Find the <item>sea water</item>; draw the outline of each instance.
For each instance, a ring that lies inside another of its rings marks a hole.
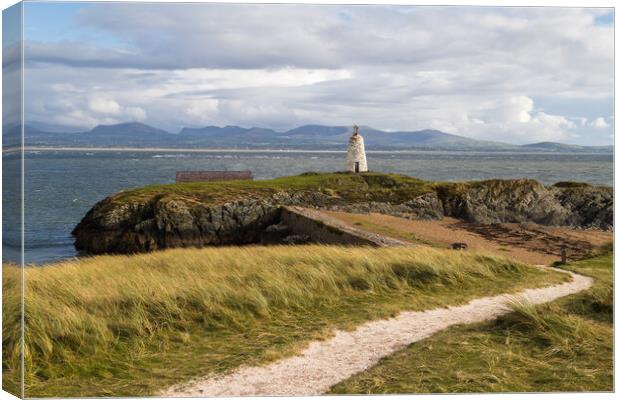
[[[153,184],[174,183],[176,170],[252,170],[255,179],[266,179],[312,171],[324,172],[344,170],[345,153],[297,152],[216,152],[208,153],[156,152],[41,151],[24,153],[25,178],[24,197],[25,229],[25,262],[30,263],[44,263],[76,256],[71,231],[91,207],[97,202],[118,191]],[[370,171],[401,173],[428,180],[453,181],[498,178],[532,178],[546,184],[569,180],[609,186],[613,185],[613,156],[608,154],[504,153],[421,151],[402,153],[367,153],[368,163]],[[4,197],[3,224],[3,260],[19,260],[20,235],[18,215],[5,205],[18,200]],[[21,154],[4,154],[4,180],[18,177],[21,160]]]

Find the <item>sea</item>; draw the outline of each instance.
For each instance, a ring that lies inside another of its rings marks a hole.
[[[27,151],[24,156],[25,181],[24,190],[24,215],[25,263],[30,264],[43,264],[79,256],[74,249],[71,231],[92,206],[107,196],[122,190],[153,184],[174,183],[176,170],[251,170],[255,179],[266,179],[312,171],[323,172],[344,170],[344,152],[278,151],[217,151],[200,153],[177,151],[46,151]],[[367,154],[369,168],[373,171],[400,173],[428,180],[449,181],[476,180],[495,178],[532,178],[546,184],[569,180],[609,186],[613,185],[613,154],[469,152],[433,151],[410,151],[406,152],[371,152]],[[21,158],[19,153],[4,153],[3,158],[4,189],[3,194],[3,261],[20,261],[19,198],[14,190],[6,190],[8,186],[19,181]]]

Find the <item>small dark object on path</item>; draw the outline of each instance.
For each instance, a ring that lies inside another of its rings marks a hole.
[[[567,253],[566,248],[563,247],[561,250],[561,262],[562,264],[566,264],[567,260]]]

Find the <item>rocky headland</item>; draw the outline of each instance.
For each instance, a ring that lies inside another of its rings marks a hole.
[[[91,254],[144,252],[164,248],[215,245],[234,245],[258,243],[266,237],[272,236],[280,221],[282,206],[297,206],[353,212],[373,212],[414,219],[439,219],[448,216],[471,222],[486,224],[510,222],[609,230],[613,228],[613,190],[609,187],[594,186],[582,183],[562,182],[548,187],[534,180],[494,180],[454,183],[425,181],[403,175],[372,173],[355,174],[343,173],[307,173],[302,175],[262,181],[238,181],[160,185],[125,191],[108,197],[95,205],[74,229],[75,245],[78,250]]]

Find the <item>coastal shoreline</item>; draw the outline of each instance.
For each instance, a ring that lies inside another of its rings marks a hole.
[[[239,153],[298,153],[303,154],[307,153],[324,154],[344,154],[347,150],[309,149],[277,149],[269,148],[263,149],[255,148],[251,149],[227,148],[160,148],[146,147],[142,148],[130,147],[75,147],[31,146],[27,146],[22,149],[20,146],[3,148],[2,153],[7,154],[25,152],[139,152],[156,152],[177,153],[181,152],[188,153],[228,153],[232,152]],[[599,152],[561,152],[551,151],[547,152],[543,151],[506,151],[496,150],[488,151],[474,150],[422,149],[400,150],[367,150],[366,153],[375,154],[435,154],[448,153],[486,154],[490,153],[507,154],[537,154],[544,155],[548,154],[561,155],[577,155],[581,154],[594,155],[613,155],[613,153]]]

